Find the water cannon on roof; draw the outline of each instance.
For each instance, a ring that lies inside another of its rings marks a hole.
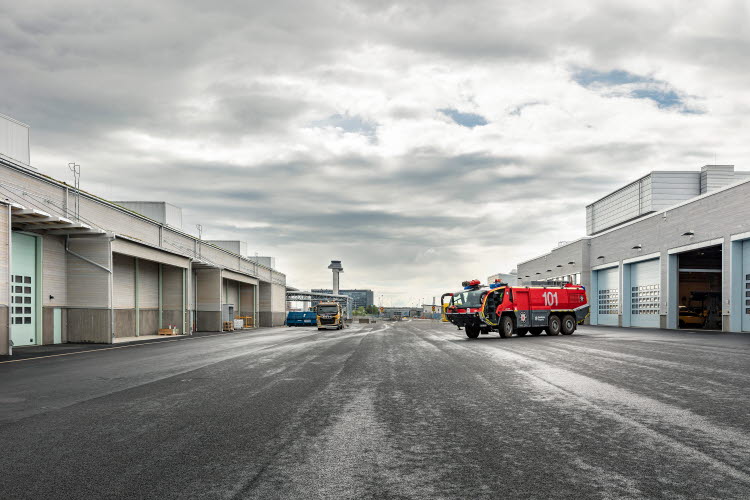
[[[482,285],[481,284],[480,280],[476,279],[468,281],[466,281],[462,282],[462,286],[463,286],[465,290],[470,290],[478,288]]]

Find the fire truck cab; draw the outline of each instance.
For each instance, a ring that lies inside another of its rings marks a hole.
[[[451,297],[445,308],[445,318],[459,328],[463,328],[469,338],[476,338],[481,334],[487,334],[494,330],[499,332],[501,337],[508,338],[515,334],[522,336],[527,334],[538,335],[544,331],[549,335],[571,335],[590,312],[585,288],[580,285],[566,284],[541,286],[510,286],[500,281],[484,287],[478,280],[463,282],[464,290],[443,295],[443,302],[446,303],[446,297]]]

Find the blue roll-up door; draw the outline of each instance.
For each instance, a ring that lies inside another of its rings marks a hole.
[[[631,327],[649,327],[658,328],[660,324],[659,306],[660,302],[660,263],[659,258],[647,261],[630,264],[630,281],[631,287],[630,291]]]
[[[597,299],[598,325],[609,325],[618,326],[620,296],[619,293],[619,267],[609,269],[596,271],[597,287]]]

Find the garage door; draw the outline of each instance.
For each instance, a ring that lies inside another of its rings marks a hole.
[[[743,273],[742,278],[743,288],[742,327],[742,331],[750,331],[750,241],[745,241],[743,245]]]
[[[596,272],[597,285],[598,291],[597,299],[598,324],[603,325],[618,325],[619,306],[619,268],[613,268]]]
[[[650,327],[657,328],[661,325],[659,320],[660,288],[660,259],[630,264],[630,278],[631,288],[630,292],[631,326],[636,327]]]

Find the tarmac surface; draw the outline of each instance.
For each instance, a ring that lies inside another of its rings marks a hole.
[[[453,326],[426,320],[356,325],[343,331],[319,331],[308,328],[279,328],[85,351],[0,363],[0,495],[3,499],[210,498],[750,498],[750,335],[583,327],[572,336],[500,339],[497,333],[471,340]]]

